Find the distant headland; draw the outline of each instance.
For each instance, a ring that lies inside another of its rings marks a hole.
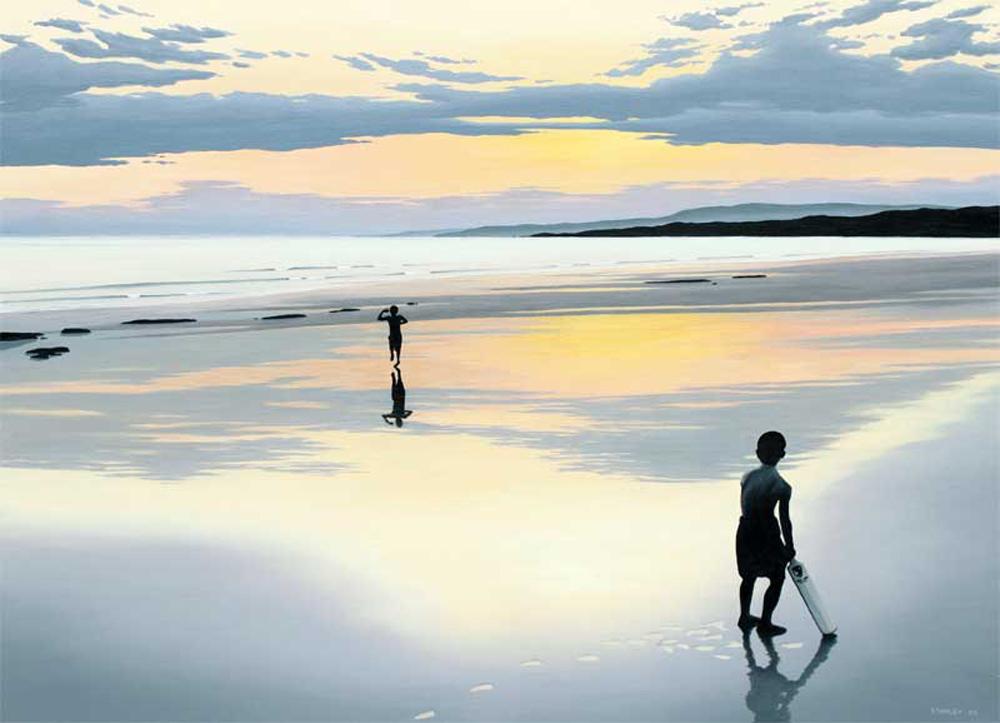
[[[1000,206],[973,206],[955,209],[923,208],[908,210],[889,210],[861,216],[812,215],[794,219],[746,221],[674,222],[658,225],[649,225],[594,229],[575,232],[545,232],[532,234],[537,237],[570,236],[580,237],[731,236],[790,237],[794,236],[869,237],[932,237],[983,238],[1000,237]]]

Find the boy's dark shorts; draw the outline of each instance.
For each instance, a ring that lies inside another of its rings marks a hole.
[[[736,555],[739,575],[744,578],[766,577],[770,578],[783,576],[785,566],[788,561],[786,549],[781,539],[778,521],[771,515],[760,517],[741,516],[736,535]]]

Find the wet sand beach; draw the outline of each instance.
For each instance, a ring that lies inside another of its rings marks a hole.
[[[998,389],[997,254],[929,254],[798,260],[713,259],[395,279],[223,299],[151,300],[127,307],[3,309],[3,330],[47,332],[45,341],[0,343],[0,497],[3,513],[3,718],[7,720],[476,720],[569,721],[728,720],[995,720],[998,714]],[[780,470],[792,485],[796,544],[841,631],[836,642],[824,644],[789,580],[775,617],[789,632],[767,644],[738,634],[734,543],[740,474],[753,466],[757,434],[782,429],[790,446]],[[401,367],[409,416],[401,427],[384,423],[394,404],[384,327],[374,316],[392,302],[408,317]],[[195,323],[128,327],[123,320],[164,317],[197,318]],[[71,349],[45,361],[24,355],[33,344]],[[70,339],[57,332],[70,325],[92,333]]]

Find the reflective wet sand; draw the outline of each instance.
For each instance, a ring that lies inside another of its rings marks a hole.
[[[775,268],[752,290],[720,275],[716,287],[650,288],[658,272],[597,271],[511,295],[503,279],[420,287],[402,353],[409,416],[400,428],[382,420],[394,405],[383,328],[367,319],[261,328],[228,309],[209,313],[199,328],[136,332],[112,328],[72,342],[70,355],[39,364],[14,347],[2,350],[4,717],[16,720],[947,720],[988,720],[997,716],[997,331],[996,256],[845,261]],[[751,464],[755,437],[766,428],[783,429],[791,447],[782,471],[792,484],[796,542],[842,631],[838,643],[825,646],[789,583],[776,616],[790,631],[771,645],[733,630],[737,607],[733,547],[739,474]]]

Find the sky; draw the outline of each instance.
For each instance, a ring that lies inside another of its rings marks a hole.
[[[5,7],[0,37],[0,206],[3,234],[22,235],[204,233],[374,234],[510,223],[533,223],[659,215],[694,206],[748,202],[996,203],[998,194],[1000,79],[1000,9],[974,0],[878,0],[814,2],[508,0],[497,2],[350,0],[288,0],[280,4],[227,0],[135,0],[127,5],[89,0],[40,0]]]

